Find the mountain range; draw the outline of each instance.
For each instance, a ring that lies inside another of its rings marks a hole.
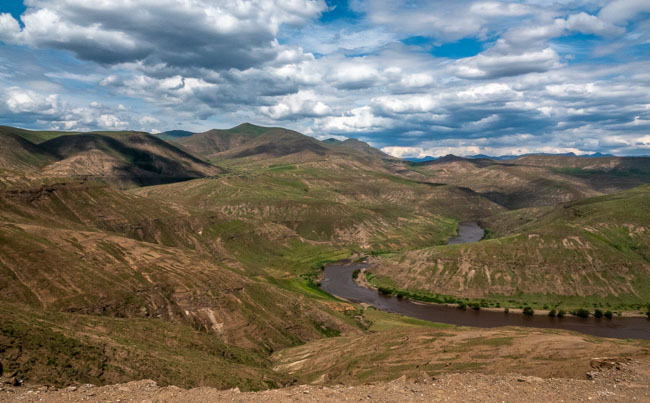
[[[195,133],[176,131],[154,134],[133,131],[72,133],[0,127],[0,360],[5,370],[28,381],[60,386],[83,383],[105,384],[148,378],[165,384],[258,390],[297,383],[350,383],[394,379],[423,367],[429,375],[465,368],[470,356],[482,356],[476,372],[507,368],[532,375],[575,376],[590,365],[583,351],[600,355],[602,346],[629,355],[648,354],[644,341],[612,341],[560,332],[459,328],[409,319],[336,298],[318,287],[326,262],[365,259],[370,264],[363,276],[368,286],[403,295],[503,308],[607,309],[627,315],[643,310],[650,297],[650,158],[535,154],[509,159],[446,157],[418,163],[398,159],[355,139],[321,141],[289,129],[244,124],[228,129]],[[484,241],[448,246],[447,241],[457,234],[459,221],[476,221],[487,231]],[[379,362],[391,370],[380,371],[365,364]],[[386,346],[375,353],[359,346]],[[531,349],[541,344],[549,346],[546,352]],[[558,356],[571,365],[557,365]]]

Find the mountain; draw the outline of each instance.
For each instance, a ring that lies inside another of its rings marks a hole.
[[[27,140],[22,136],[16,134],[14,130],[3,127],[0,131],[0,170],[5,170],[19,172],[33,172],[50,163],[56,161],[57,156],[50,152],[41,148]]]
[[[38,147],[58,157],[58,161],[44,171],[50,175],[104,179],[126,185],[134,184],[138,185],[171,182],[214,175],[225,172],[221,168],[211,165],[150,134],[133,132],[108,134],[90,133],[60,136],[42,143]]]
[[[521,157],[528,156],[537,156],[541,155],[558,156],[571,156],[576,157],[576,154],[572,153],[557,154],[539,153],[531,153],[529,154],[513,155],[491,156],[483,154],[480,154],[463,156],[463,158],[472,159],[489,159],[501,161],[513,160]],[[437,159],[440,157],[426,156],[422,158],[403,158],[404,160],[417,163],[432,161]],[[598,152],[590,154],[584,154],[578,157],[583,158],[614,157],[614,155],[610,154],[605,154]]]
[[[395,158],[370,145],[366,143],[356,139],[351,138],[345,140],[338,143],[332,144],[335,146],[356,153],[360,155],[365,155],[379,158],[389,160],[394,160]]]
[[[202,158],[209,159],[215,158],[217,154],[241,146],[273,128],[256,126],[248,123],[244,123],[230,129],[222,130],[215,129],[200,133],[173,139],[187,150]]]
[[[450,185],[467,187],[497,203],[511,209],[549,205],[624,190],[650,182],[650,158],[638,157],[614,157],[586,158],[574,156],[542,155],[532,155],[505,161],[486,159],[472,159],[449,155],[435,160],[412,165],[408,176],[426,180],[418,175],[423,175],[429,180]]]
[[[219,160],[246,159],[254,161],[274,160],[278,163],[311,161],[324,159],[328,156],[335,156],[354,159],[359,158],[395,159],[368,144],[355,139],[348,139],[344,141],[333,139],[322,141],[288,129],[256,126],[249,123],[245,123],[230,129],[224,130],[213,130],[174,140],[185,149],[194,154],[208,160]]]
[[[181,138],[190,136],[194,134],[193,132],[182,130],[169,130],[171,131],[167,131],[155,134],[155,136],[163,140],[168,141]]]

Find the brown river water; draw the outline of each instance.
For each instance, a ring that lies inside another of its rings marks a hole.
[[[561,318],[538,315],[528,316],[521,314],[469,309],[465,310],[439,304],[424,303],[382,294],[374,290],[360,286],[353,279],[353,271],[368,266],[362,263],[352,264],[339,263],[326,266],[321,287],[326,292],[350,301],[369,304],[378,309],[428,321],[464,326],[488,328],[504,326],[513,326],[564,329],[602,337],[621,338],[650,339],[650,320],[645,317],[615,317],[611,319],[590,317],[580,318],[569,315]],[[475,223],[460,223],[459,228],[459,236],[451,239],[449,243],[462,243],[479,241],[483,236],[483,230]]]

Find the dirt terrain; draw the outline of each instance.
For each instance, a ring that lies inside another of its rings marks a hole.
[[[612,402],[650,402],[650,361],[614,360],[601,358],[591,360],[592,367],[583,380],[551,378],[545,379],[532,376],[504,375],[492,375],[457,373],[433,377],[423,374],[410,379],[405,376],[391,382],[374,383],[357,386],[346,386],[338,385],[330,387],[307,385],[258,392],[242,393],[237,389],[222,391],[212,388],[182,389],[174,386],[160,387],[153,381],[145,380],[101,387],[87,385],[57,390],[28,385],[22,387],[0,386],[0,401],[31,402],[47,401],[52,402],[102,401],[123,402],[166,402],[173,401],[194,402],[217,401],[250,402],[285,401],[316,402],[339,401],[414,402],[423,401],[506,402],[524,401],[537,402],[607,401]]]

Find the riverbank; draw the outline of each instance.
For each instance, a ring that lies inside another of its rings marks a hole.
[[[561,317],[550,317],[546,314],[525,315],[516,311],[506,314],[503,310],[473,309],[469,307],[460,310],[457,305],[424,303],[379,292],[375,289],[360,285],[353,279],[354,271],[359,270],[357,278],[366,276],[360,271],[367,268],[367,264],[348,262],[342,265],[329,265],[325,267],[321,288],[328,293],[352,302],[365,303],[382,310],[432,322],[446,323],[461,326],[488,328],[507,326],[560,329],[574,331],[601,337],[630,338],[650,340],[650,322],[646,317],[633,316],[605,318],[567,316]]]
[[[420,299],[411,297],[414,293],[404,290],[384,287],[380,287],[367,280],[370,273],[366,268],[362,268],[355,280],[358,285],[371,289],[378,292],[382,292],[402,298],[408,299],[414,302],[425,304],[434,304],[449,307],[459,308],[459,302],[449,303],[439,303],[424,299]],[[481,306],[481,300],[472,300],[450,296],[440,296],[440,298],[455,298],[463,302],[462,309],[470,309],[481,310],[491,312],[499,312],[511,314],[524,314],[524,309],[513,305],[509,306],[508,305],[496,307],[488,306]],[[648,318],[647,313],[635,311],[617,311],[612,313],[612,317],[637,318]],[[569,307],[554,309],[556,317],[560,309],[564,311],[564,316],[575,316],[571,312],[578,309],[586,309],[582,307]],[[548,309],[535,307],[533,311],[533,315],[544,315],[548,316],[552,309]],[[608,319],[604,315],[608,310],[607,308],[600,309],[603,313],[603,319]],[[594,311],[590,311],[590,316],[593,316]]]

